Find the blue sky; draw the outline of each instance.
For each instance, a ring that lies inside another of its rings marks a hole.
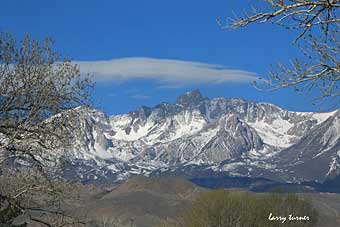
[[[252,77],[265,75],[273,64],[280,62],[286,63],[299,54],[297,47],[292,45],[295,34],[273,25],[254,25],[235,31],[224,31],[215,23],[218,17],[224,18],[249,6],[250,1],[226,0],[205,1],[201,0],[103,0],[99,1],[87,0],[60,0],[56,1],[36,0],[2,0],[0,11],[0,30],[12,32],[20,39],[27,32],[34,38],[41,39],[46,36],[52,36],[56,41],[56,48],[66,56],[79,63],[83,71],[91,71],[95,75],[96,85],[93,96],[95,105],[110,114],[122,113],[133,110],[142,105],[152,106],[162,101],[173,102],[177,96],[188,90],[200,89],[203,95],[209,97],[223,96],[228,97],[241,97],[249,100],[270,102],[290,110],[301,111],[309,111],[318,110],[323,107],[312,105],[312,97],[296,94],[290,89],[271,92],[259,92],[251,84]]]

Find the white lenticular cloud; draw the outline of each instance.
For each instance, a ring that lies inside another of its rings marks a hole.
[[[220,65],[209,64],[198,62],[175,60],[136,57],[129,58],[121,58],[103,61],[80,61],[76,62],[80,67],[81,73],[89,73],[93,75],[95,80],[99,82],[104,81],[122,81],[140,78],[145,79],[152,79],[164,84],[180,85],[196,83],[205,83],[216,84],[228,82],[235,82],[242,83],[252,81],[258,76],[254,73],[235,69],[229,69]]]

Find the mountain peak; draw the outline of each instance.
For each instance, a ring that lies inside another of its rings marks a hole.
[[[176,103],[180,104],[185,106],[196,105],[203,101],[204,99],[204,98],[200,92],[199,90],[193,90],[195,91],[191,91],[187,92],[180,96],[176,99]]]

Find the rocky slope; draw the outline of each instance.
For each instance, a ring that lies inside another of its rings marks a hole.
[[[255,177],[265,177],[277,180],[296,182],[310,180],[322,181],[329,177],[338,175],[340,170],[340,111],[325,113],[312,113],[292,112],[268,103],[261,103],[251,102],[241,99],[213,98],[213,99],[203,98],[199,91],[192,91],[179,96],[175,103],[162,103],[152,108],[148,107],[142,107],[132,112],[121,115],[108,116],[97,110],[84,107],[78,107],[79,118],[75,119],[79,132],[73,148],[68,150],[64,155],[70,161],[65,172],[65,177],[81,179],[85,182],[100,181],[109,181],[113,182],[123,180],[134,174],[148,175],[156,172],[160,174],[164,172],[191,169],[198,169],[204,171],[226,172],[228,174]]]

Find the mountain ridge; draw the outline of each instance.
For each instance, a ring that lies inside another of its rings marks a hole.
[[[102,112],[91,108],[82,107],[78,109],[80,116],[77,120],[82,137],[77,138],[75,142],[75,148],[68,151],[68,155],[75,167],[69,166],[73,171],[72,177],[87,181],[121,181],[132,175],[149,175],[155,171],[166,172],[192,165],[201,168],[238,176],[278,178],[283,181],[295,182],[306,181],[325,181],[328,177],[338,175],[340,167],[340,138],[340,131],[340,110],[324,113],[302,112],[289,111],[269,103],[249,102],[240,98],[225,98],[221,97],[212,99],[204,97],[196,90],[184,94],[178,97],[175,103],[162,103],[152,107],[143,106],[134,111],[124,114],[109,116]],[[317,161],[323,164],[322,172],[315,174],[307,174],[309,166],[305,163],[314,163]],[[320,138],[324,139],[311,145],[307,141],[316,141]],[[299,160],[294,161],[294,157],[300,151]],[[320,158],[314,158],[318,153]]]

